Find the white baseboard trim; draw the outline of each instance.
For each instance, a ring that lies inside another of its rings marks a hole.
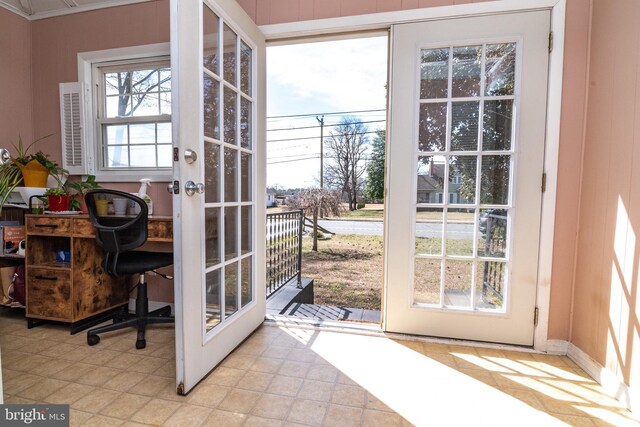
[[[175,316],[175,313],[174,304],[165,302],[155,301],[150,300],[149,303],[149,311],[152,311],[163,307],[169,305],[171,308],[171,314]],[[128,308],[130,312],[135,312],[135,298],[130,298],[129,300],[129,304]]]
[[[569,347],[569,342],[564,340],[547,340],[546,345],[546,353],[550,354],[559,355],[567,355]]]
[[[635,414],[638,414],[640,410],[640,395],[639,390],[635,390],[631,387],[625,384],[613,373],[601,365],[586,353],[572,343],[568,343],[568,349],[567,356],[572,360],[593,378],[602,386],[606,393],[614,397],[622,403]]]

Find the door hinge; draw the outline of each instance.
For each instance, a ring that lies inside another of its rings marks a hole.
[[[545,172],[544,174],[543,172],[542,177],[541,189],[543,193],[546,191],[546,180],[547,176]]]
[[[551,53],[553,49],[553,32],[550,32],[549,35],[548,47],[549,53]]]
[[[538,307],[535,307],[534,310],[534,317],[533,321],[535,327],[536,325],[537,327],[538,321],[539,310]]]

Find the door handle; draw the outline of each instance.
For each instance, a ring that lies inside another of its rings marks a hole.
[[[192,181],[187,181],[185,184],[185,193],[189,196],[193,196],[196,192],[200,194],[204,193],[205,188],[203,183],[197,183],[197,184]]]

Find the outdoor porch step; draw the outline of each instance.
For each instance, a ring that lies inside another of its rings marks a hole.
[[[279,314],[292,317],[322,320],[341,320],[365,322],[380,323],[380,311],[357,308],[350,308],[334,306],[326,306],[313,304],[295,303]]]
[[[301,278],[301,288],[298,288],[296,279],[294,278],[272,294],[267,299],[266,308],[267,314],[283,314],[292,304],[297,303],[312,304],[314,300],[313,283],[313,279],[307,278]]]

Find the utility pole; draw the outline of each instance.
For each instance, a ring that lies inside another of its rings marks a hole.
[[[319,119],[317,115],[316,118],[320,125],[320,189],[323,189],[323,135],[324,119],[324,115],[322,115]]]

